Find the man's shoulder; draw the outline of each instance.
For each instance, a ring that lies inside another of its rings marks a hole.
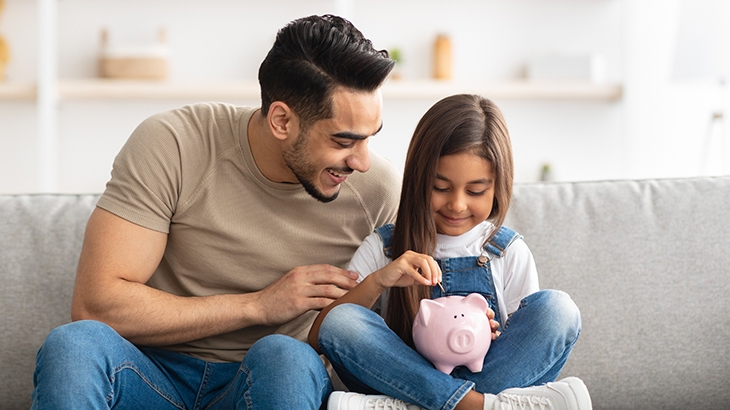
[[[353,191],[354,195],[368,213],[372,216],[373,228],[381,224],[394,220],[400,198],[401,180],[401,175],[391,162],[371,151],[370,156],[370,169],[364,173],[356,172],[347,179],[346,185]]]
[[[391,189],[394,187],[396,191],[400,191],[401,175],[396,169],[392,162],[370,150],[370,169],[366,172],[362,173],[358,172],[354,173],[349,179],[356,188],[366,187],[371,188],[381,187]]]
[[[213,102],[198,102],[171,109],[154,114],[149,117],[147,121],[182,122],[201,122],[216,121],[225,118],[235,119],[240,117],[243,113],[256,110],[253,107],[239,106],[227,103]]]

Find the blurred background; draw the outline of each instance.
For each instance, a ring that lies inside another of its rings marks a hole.
[[[136,126],[150,114],[199,101],[219,101],[258,107],[257,68],[273,42],[277,30],[295,18],[313,14],[336,13],[349,19],[380,49],[389,49],[398,60],[397,72],[384,86],[384,129],[369,142],[372,148],[402,169],[408,142],[420,116],[438,99],[457,92],[476,92],[494,100],[505,114],[514,146],[516,182],[597,180],[683,177],[730,173],[730,144],[727,140],[726,119],[730,99],[726,85],[729,14],[727,0],[331,0],[206,0],[0,0],[0,193],[72,192],[95,193],[103,191],[114,157]]]

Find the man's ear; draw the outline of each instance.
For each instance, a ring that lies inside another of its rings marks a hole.
[[[267,117],[267,122],[270,129],[275,138],[284,141],[291,136],[296,136],[298,133],[298,119],[288,105],[279,101],[275,101],[270,105]]]

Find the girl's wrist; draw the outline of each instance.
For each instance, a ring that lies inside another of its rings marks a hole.
[[[379,273],[382,271],[377,271],[372,274],[368,276],[365,280],[370,279],[378,293],[379,296],[381,294],[390,288],[390,286],[385,286],[382,282],[379,277]]]

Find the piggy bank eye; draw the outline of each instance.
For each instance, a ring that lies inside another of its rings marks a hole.
[[[455,315],[454,318],[455,320],[457,317],[457,315]]]

